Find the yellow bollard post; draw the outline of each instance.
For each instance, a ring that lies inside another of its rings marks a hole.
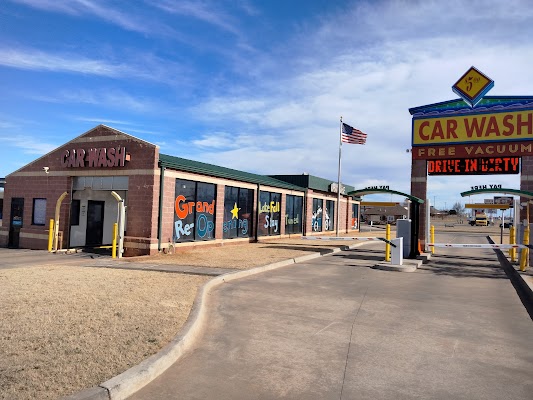
[[[435,229],[433,225],[431,225],[430,230],[430,240],[433,245],[435,242]],[[431,246],[431,253],[434,254],[435,252],[435,247],[433,246]]]
[[[112,257],[113,259],[116,258],[117,254],[117,242],[118,224],[116,223],[113,224],[112,244]]]
[[[50,219],[49,229],[48,248],[48,252],[52,252],[53,243],[54,235],[54,219]]]
[[[386,243],[385,248],[385,261],[390,261],[390,244],[388,243]],[[386,240],[390,241],[391,237],[391,233],[390,224],[387,224],[386,227]]]
[[[528,249],[527,247],[522,249],[521,253],[520,268],[521,271],[525,271],[527,269],[529,256],[529,247]],[[529,240],[530,230],[529,226],[527,226],[524,231],[524,235],[523,242],[524,245],[529,245]]]
[[[515,245],[516,243],[515,233],[515,229],[514,227],[510,227],[509,234],[509,244],[511,245]],[[511,260],[511,262],[515,262],[516,260],[516,249],[514,248],[510,248],[509,251],[509,256]]]

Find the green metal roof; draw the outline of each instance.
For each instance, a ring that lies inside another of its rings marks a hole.
[[[388,189],[377,189],[365,188],[367,189],[362,189],[349,192],[348,195],[356,196],[358,197],[363,196],[369,194],[377,194],[388,193],[400,195],[406,197],[413,202],[415,202],[421,204],[425,201],[419,198],[402,192],[397,191]]]
[[[462,192],[461,195],[463,197],[473,195],[488,193],[509,194],[516,195],[527,198],[533,198],[533,192],[514,189],[504,188],[486,188],[482,189],[478,189]]]
[[[159,162],[161,166],[178,170],[210,176],[214,176],[220,178],[224,178],[249,183],[264,185],[291,190],[304,191],[304,187],[282,181],[269,176],[250,173],[210,164],[186,159],[178,157],[161,154],[159,156]]]
[[[338,182],[329,180],[311,175],[305,174],[301,174],[299,175],[269,175],[276,179],[282,180],[292,184],[307,188],[326,192],[330,192],[330,185]],[[354,186],[344,185],[347,194],[347,192],[354,190]]]

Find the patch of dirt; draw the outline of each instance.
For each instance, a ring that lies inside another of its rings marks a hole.
[[[98,384],[130,368],[161,349],[173,338],[187,319],[198,288],[210,278],[196,276],[139,271],[54,266],[0,269],[0,399],[55,399]]]
[[[275,239],[265,240],[255,243],[231,244],[220,246],[200,246],[181,249],[177,246],[175,254],[160,254],[153,256],[129,257],[122,260],[139,263],[162,264],[167,264],[221,268],[247,269],[301,256],[321,252],[354,244],[357,241],[331,240],[313,240],[297,238],[289,238],[285,239]],[[354,233],[339,235],[347,237],[366,237],[385,236],[383,231],[373,231],[375,232]]]

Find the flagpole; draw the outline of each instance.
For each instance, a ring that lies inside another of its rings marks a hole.
[[[339,234],[340,211],[340,205],[341,183],[341,164],[342,142],[342,115],[340,118],[339,146],[339,150],[338,171],[338,182],[337,193],[338,191],[337,200],[337,208],[336,212],[337,216],[336,221],[336,235],[338,238]]]

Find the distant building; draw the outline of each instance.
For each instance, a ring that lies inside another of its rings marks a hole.
[[[399,205],[384,207],[363,207],[362,216],[368,223],[371,222],[374,224],[395,224],[398,219],[407,219],[408,211],[407,207]]]

